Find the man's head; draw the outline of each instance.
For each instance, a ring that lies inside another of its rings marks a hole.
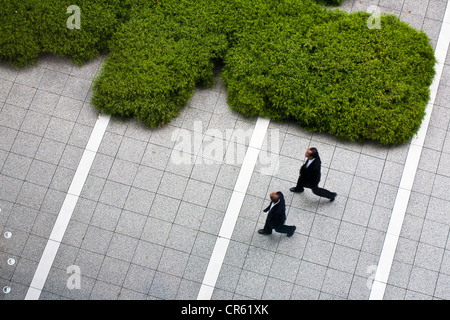
[[[318,150],[315,148],[314,147],[307,149],[307,151],[305,153],[305,157],[306,157],[311,160],[316,158],[318,155]]]
[[[273,193],[270,193],[270,197],[271,201],[275,203],[278,202],[279,198],[280,199],[279,195],[275,192],[271,192]]]

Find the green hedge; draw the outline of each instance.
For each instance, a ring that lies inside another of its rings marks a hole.
[[[38,31],[37,29],[40,24],[39,16],[36,13],[36,8],[39,4],[37,1],[31,0],[16,1],[12,0],[4,0],[0,6],[0,16],[2,20],[0,20],[0,59],[9,63],[17,67],[27,65],[35,61],[38,57],[41,51],[40,44],[38,40]]]
[[[2,19],[0,26],[0,60],[4,60],[16,67],[21,67],[34,63],[41,53],[48,52],[60,56],[69,56],[76,64],[82,64],[96,57],[101,53],[108,51],[108,43],[116,29],[126,18],[132,6],[130,0],[78,0],[74,2],[80,9],[81,29],[69,29],[66,22],[72,13],[67,13],[67,8],[72,3],[62,0],[47,0],[43,1],[37,0],[3,0],[0,8],[0,15]]]
[[[101,0],[78,0],[74,3],[80,7],[81,17],[81,29],[68,29],[66,23],[61,23],[61,21],[67,21],[71,14],[67,12],[67,1],[55,0],[44,0],[40,14],[44,23],[41,24],[42,30],[40,30],[40,41],[43,52],[50,52],[60,56],[70,56],[75,63],[82,64],[98,56],[100,53],[108,50],[108,42],[114,32],[116,27],[119,23],[118,16],[116,9],[119,5],[119,1],[115,0],[111,1]]]
[[[197,84],[211,85],[213,81],[214,59],[221,57],[228,46],[226,36],[210,31],[214,6],[206,6],[204,1],[177,0],[161,2],[158,6],[143,8],[116,32],[110,44],[111,53],[106,62],[101,75],[94,83],[94,91],[93,104],[103,111],[121,117],[135,117],[151,127],[158,127],[168,123],[190,99]]]
[[[317,0],[318,3],[323,3],[327,5],[338,6],[342,4],[343,0]]]
[[[393,15],[381,19],[381,29],[370,29],[364,26],[370,15],[365,13],[345,14],[337,20],[312,28],[307,36],[310,46],[309,66],[316,80],[313,112],[294,107],[289,112],[300,124],[316,130],[329,132],[341,138],[353,140],[375,140],[385,144],[398,144],[408,141],[419,128],[425,113],[425,108],[429,99],[429,88],[434,76],[434,52],[425,33],[416,31]],[[326,124],[320,117],[329,119]]]
[[[188,102],[196,86],[210,86],[213,82],[213,69],[217,61],[225,62],[222,77],[228,92],[228,102],[232,108],[247,116],[265,116],[277,121],[293,120],[306,129],[327,132],[345,140],[372,140],[384,144],[400,144],[408,141],[419,128],[429,96],[429,86],[434,76],[435,58],[427,36],[390,15],[382,17],[380,29],[369,29],[366,24],[370,14],[328,10],[322,4],[339,5],[341,0],[198,0],[80,0],[76,3],[81,9],[81,29],[69,30],[66,25],[68,3],[61,0],[4,0],[0,9],[0,59],[18,67],[33,63],[43,51],[70,58],[79,65],[104,52],[109,53],[99,77],[95,79],[92,103],[101,111],[121,117],[135,117],[151,127],[157,127],[169,123]]]
[[[323,15],[325,21],[307,19],[312,15],[293,21],[284,15],[278,15],[268,23],[242,35],[240,42],[226,54],[223,80],[227,87],[229,102],[232,108],[248,116],[262,115],[277,120],[296,120],[303,128],[331,133],[344,140],[374,140],[384,144],[398,144],[408,141],[419,128],[429,96],[429,87],[434,75],[434,54],[425,33],[416,31],[393,16],[382,16],[381,29],[369,29],[366,24],[370,15],[366,13],[348,14],[344,12],[327,11]]]

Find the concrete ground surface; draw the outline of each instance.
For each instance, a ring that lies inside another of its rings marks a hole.
[[[44,54],[35,66],[17,70],[0,63],[0,287],[11,289],[8,293],[0,292],[0,300],[40,299],[89,299],[188,300],[205,299],[324,300],[331,299],[366,300],[372,297],[401,300],[450,298],[450,53],[443,58],[429,121],[415,166],[406,166],[412,143],[387,148],[370,143],[343,142],[329,135],[308,132],[293,124],[281,124],[262,119],[248,119],[230,110],[226,100],[226,90],[220,81],[211,89],[198,89],[180,116],[161,129],[150,130],[134,120],[122,121],[99,115],[90,103],[92,80],[101,67],[104,56],[79,67],[62,58]],[[446,52],[444,26],[450,25],[447,0],[401,0],[357,1],[345,0],[340,9],[350,11],[366,10],[372,4],[383,12],[392,13],[429,35],[433,47]],[[322,179],[319,185],[339,194],[334,202],[316,196],[307,188],[303,194],[291,193],[308,147],[318,148],[322,161]],[[267,216],[262,211],[269,203],[268,194],[273,191],[282,191],[286,198],[287,224],[298,227],[292,237],[277,233],[267,236],[257,234]],[[413,179],[407,198],[402,198],[402,180]],[[400,231],[394,236],[387,230],[396,225]],[[397,206],[405,208],[404,214],[394,215]]]

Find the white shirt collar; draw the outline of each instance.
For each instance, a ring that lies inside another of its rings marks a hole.
[[[275,203],[271,202],[270,209],[270,211],[273,207],[273,206],[277,205],[280,201],[280,199]]]

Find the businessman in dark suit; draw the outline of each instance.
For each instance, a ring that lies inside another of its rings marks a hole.
[[[291,237],[294,233],[297,227],[293,226],[288,226],[284,225],[286,220],[285,207],[285,202],[284,195],[280,192],[272,192],[270,195],[271,202],[269,206],[262,211],[268,212],[264,228],[258,231],[259,234],[270,235],[273,229],[280,233],[286,233],[288,237]]]
[[[303,165],[300,170],[300,175],[297,182],[296,186],[290,189],[290,191],[300,193],[304,191],[304,187],[311,189],[314,194],[323,197],[328,198],[330,202],[334,201],[337,194],[322,188],[319,188],[318,186],[321,176],[321,161],[318,152],[316,148],[310,148],[305,152],[306,161]]]

